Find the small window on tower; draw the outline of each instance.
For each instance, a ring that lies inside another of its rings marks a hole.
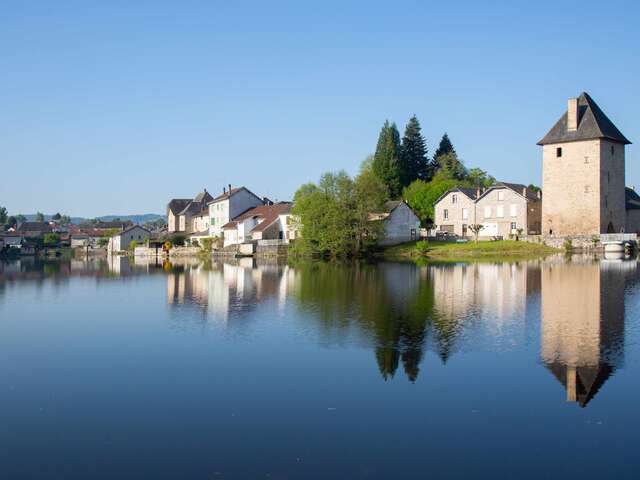
[[[562,156],[562,148],[560,147],[559,146],[556,150],[556,154],[557,158],[563,157]]]
[[[615,151],[614,147],[615,146],[611,145],[611,154],[613,155]]]

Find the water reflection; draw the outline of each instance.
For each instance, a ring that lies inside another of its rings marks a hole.
[[[271,306],[285,318],[300,322],[313,329],[320,343],[339,345],[349,342],[371,349],[378,370],[383,380],[391,380],[401,370],[409,381],[414,382],[428,370],[428,361],[449,362],[459,351],[494,351],[521,348],[540,338],[539,359],[565,389],[567,401],[586,406],[616,370],[623,365],[625,338],[625,289],[637,281],[637,262],[633,260],[602,260],[576,256],[570,259],[554,258],[543,261],[499,263],[413,265],[392,263],[343,265],[330,263],[287,264],[282,262],[245,259],[217,262],[186,260],[172,263],[122,257],[104,260],[40,263],[31,259],[0,265],[0,301],[8,285],[25,281],[62,283],[72,276],[92,276],[99,280],[128,278],[152,273],[166,275],[166,302],[177,322],[196,317],[202,324],[212,323],[228,328],[260,317],[258,309]],[[185,317],[185,312],[198,314]]]

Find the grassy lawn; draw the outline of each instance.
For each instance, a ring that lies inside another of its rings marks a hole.
[[[472,241],[464,243],[440,242],[429,241],[427,251],[421,254],[416,248],[417,241],[385,248],[382,253],[383,258],[390,260],[425,259],[450,260],[474,259],[495,260],[529,257],[537,257],[560,252],[559,250],[540,244],[509,240],[500,241],[481,241],[477,243]]]

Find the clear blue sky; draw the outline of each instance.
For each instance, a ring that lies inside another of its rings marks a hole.
[[[288,200],[300,184],[318,178],[323,171],[342,169],[354,174],[362,160],[373,151],[384,118],[396,121],[400,129],[414,112],[420,120],[431,153],[445,130],[467,167],[480,167],[502,180],[526,183],[541,181],[541,150],[535,144],[565,110],[567,98],[587,90],[633,144],[627,148],[627,184],[640,186],[640,136],[638,87],[640,80],[639,2],[447,2],[308,2],[118,1],[92,2],[0,0],[0,203],[13,213],[60,212],[79,216],[163,212],[169,197],[191,197],[204,187],[217,194],[227,183],[244,184],[258,194]]]

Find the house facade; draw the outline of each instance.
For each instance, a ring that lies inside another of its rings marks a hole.
[[[630,143],[587,93],[583,93],[577,98],[569,99],[567,110],[539,143],[543,151],[543,189],[545,196],[542,213],[542,230],[545,235],[581,235],[622,232],[626,230],[637,231],[640,226],[635,223],[637,215],[633,211],[628,218],[625,185],[625,146]]]
[[[399,244],[418,239],[420,235],[420,220],[417,215],[405,201],[389,201],[385,203],[383,212],[373,213],[369,216],[370,221],[383,221],[383,236],[378,241],[379,245],[386,246]]]
[[[524,185],[504,182],[500,182],[482,191],[472,189],[456,188],[447,192],[437,200],[434,206],[436,231],[449,233],[464,238],[473,237],[472,225],[483,225],[477,236],[487,238],[500,237],[507,238],[511,235],[520,234],[540,234],[541,228],[542,202],[541,193],[528,188]]]
[[[263,205],[264,201],[259,197],[245,187],[232,188],[230,184],[228,190],[224,189],[221,195],[213,199],[208,203],[209,223],[209,237],[223,237],[224,231],[222,227],[243,213],[253,208]]]
[[[267,240],[280,240],[284,243],[288,243],[295,235],[290,223],[290,212],[292,205],[290,202],[281,202],[274,204],[262,205],[252,208],[238,216],[233,220],[222,226],[224,234],[224,247],[236,244],[240,244],[252,241]]]
[[[113,235],[109,240],[108,247],[108,253],[114,254],[120,252],[128,250],[130,246],[131,242],[135,241],[139,244],[148,240],[150,236],[150,231],[138,225],[135,225]]]

